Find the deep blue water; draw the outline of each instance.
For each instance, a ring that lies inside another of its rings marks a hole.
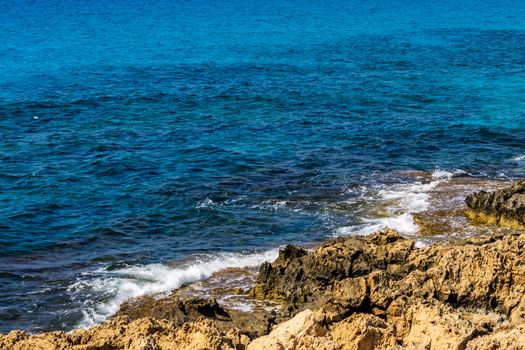
[[[85,318],[81,310],[92,301],[109,299],[116,291],[76,288],[90,273],[191,258],[198,254],[246,253],[260,251],[289,242],[309,242],[331,236],[339,228],[360,223],[351,198],[365,185],[395,182],[394,173],[407,170],[461,169],[476,176],[493,177],[525,175],[525,64],[525,1],[340,1],[267,0],[210,1],[73,1],[5,1],[0,2],[0,332],[18,328],[34,330],[69,329]]]

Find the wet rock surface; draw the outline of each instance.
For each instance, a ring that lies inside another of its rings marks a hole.
[[[206,318],[214,321],[214,325],[219,329],[225,331],[235,328],[240,330],[252,339],[266,334],[278,318],[275,312],[263,310],[255,310],[248,312],[232,309],[226,309],[220,306],[215,299],[193,298],[182,300],[175,294],[170,296],[158,298],[154,296],[148,296],[131,300],[121,305],[121,308],[115,317],[124,316],[132,320],[148,317],[160,320],[166,320],[171,322],[176,326],[180,326],[188,322],[193,322],[201,318]]]
[[[0,336],[0,349],[20,350],[31,349],[126,349],[135,350],[184,349],[246,349],[250,350],[281,349],[300,350],[315,349],[328,350],[417,349],[443,350],[447,349],[525,349],[525,232],[509,230],[504,232],[494,230],[493,234],[437,243],[417,249],[414,240],[405,238],[393,230],[382,230],[370,236],[340,238],[328,241],[311,251],[291,246],[284,247],[275,262],[262,264],[255,284],[248,293],[252,298],[280,302],[281,308],[269,310],[262,308],[248,312],[222,307],[214,298],[184,298],[176,292],[168,296],[150,296],[128,301],[111,321],[85,330],[76,330],[70,333],[56,332],[32,335],[19,331]],[[488,215],[519,219],[520,211],[516,194],[524,186],[522,182],[500,192],[478,192],[466,200],[474,208],[486,208]]]
[[[485,191],[480,191],[467,196],[466,203],[469,209],[466,214],[468,218],[476,222],[499,225],[509,227],[516,229],[525,229],[525,181],[518,181],[512,185],[501,189],[489,192]]]

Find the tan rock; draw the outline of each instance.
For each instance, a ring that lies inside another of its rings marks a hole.
[[[267,335],[256,339],[248,345],[247,350],[272,350],[277,349],[282,350],[331,349],[338,349],[329,339],[323,337],[328,333],[328,330],[321,325],[312,311],[308,309],[299,313],[293,318],[280,324]]]
[[[510,327],[507,325],[500,327],[490,334],[474,339],[468,343],[466,349],[469,350],[490,350],[494,349],[519,350],[525,350],[525,325],[522,324],[516,327]]]
[[[336,281],[333,286],[332,295],[334,302],[336,302],[342,307],[346,309],[351,308],[356,309],[362,306],[365,302],[368,296],[367,291],[367,284],[365,278],[360,277],[358,278],[347,278],[340,281]]]
[[[150,318],[143,318],[132,322],[124,318],[116,318],[110,322],[84,330],[77,330],[70,333],[56,332],[41,334],[29,337],[24,332],[12,332],[5,336],[0,336],[0,349],[4,350],[64,350],[68,349],[79,350],[112,349],[141,350],[166,350],[170,349],[189,350],[235,350],[243,347],[250,341],[247,337],[242,335],[234,329],[226,333],[218,330],[210,319],[201,318],[195,322],[187,323],[181,328],[175,327],[173,323],[166,321],[161,321]]]
[[[465,201],[469,209],[465,213],[467,218],[476,223],[492,225],[498,225],[508,227],[515,229],[525,229],[525,181],[521,180],[507,187],[496,190],[491,192],[481,191],[472,194],[467,197]]]
[[[489,325],[475,322],[471,319],[466,319],[462,313],[447,305],[441,303],[429,304],[418,303],[410,306],[406,312],[403,320],[398,326],[398,334],[403,340],[403,345],[408,346],[419,347],[431,350],[463,350],[468,342],[478,336],[490,332]]]
[[[382,320],[378,317],[373,315],[360,313],[353,315],[349,318],[341,322],[336,323],[330,330],[329,335],[341,350],[364,350],[383,349],[396,346],[396,339],[393,331],[393,327]]]
[[[433,245],[417,250],[413,242],[388,229],[367,237],[348,237],[329,241],[310,253],[288,246],[275,263],[263,265],[252,295],[280,300],[282,304],[282,313],[253,319],[251,323],[263,325],[253,329],[246,326],[250,315],[240,318],[231,312],[224,310],[213,300],[145,300],[143,305],[124,304],[122,314],[128,313],[131,317],[120,316],[102,325],[69,333],[55,332],[31,336],[19,331],[0,336],[0,350],[63,350],[126,349],[130,350],[197,349],[223,350],[230,349],[264,350],[269,349],[307,350],[390,349],[523,349],[525,328],[525,234],[514,233]],[[271,325],[284,319],[288,320],[276,325],[268,335]],[[266,335],[249,341],[258,332]],[[235,325],[242,325],[242,333]]]

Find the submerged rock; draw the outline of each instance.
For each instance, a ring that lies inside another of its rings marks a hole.
[[[490,224],[495,224],[516,229],[525,229],[525,181],[521,180],[510,186],[491,192],[480,191],[467,196],[466,203],[469,208],[466,213],[467,217],[475,222]]]

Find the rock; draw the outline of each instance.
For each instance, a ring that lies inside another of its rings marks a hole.
[[[250,292],[255,298],[271,298],[282,303],[279,313],[253,314],[224,309],[213,299],[180,299],[175,295],[159,299],[151,297],[134,300],[124,304],[118,316],[106,323],[92,328],[69,333],[55,332],[30,336],[18,330],[0,337],[0,349],[26,350],[49,349],[67,350],[110,349],[150,350],[169,349],[288,349],[359,350],[430,349],[524,349],[525,309],[525,234],[516,233],[472,238],[452,243],[435,244],[419,249],[415,248],[414,241],[403,237],[391,230],[385,230],[366,237],[346,237],[329,241],[309,253],[299,248],[286,247],[275,262],[262,265],[255,286]]]
[[[337,345],[328,339],[322,338],[329,332],[319,322],[312,311],[307,309],[298,314],[292,319],[278,325],[269,335],[258,338],[253,341],[248,345],[247,350],[265,350],[284,349],[288,350],[325,349],[338,349]]]
[[[484,242],[475,241],[455,246],[447,245],[416,249],[412,240],[402,238],[390,231],[383,231],[368,237],[351,237],[326,243],[316,250],[289,263],[286,269],[269,265],[262,267],[254,292],[255,297],[271,297],[278,295],[285,306],[299,309],[316,303],[352,312],[375,307],[386,311],[392,301],[401,296],[446,302],[452,305],[465,305],[497,310],[508,315],[518,304],[525,290],[525,266],[521,263],[525,258],[525,235],[507,235],[495,241],[488,240]]]
[[[122,304],[119,311],[115,316],[126,316],[133,320],[145,317],[150,317],[161,320],[163,319],[168,320],[177,325],[181,325],[186,322],[193,321],[202,316],[209,318],[221,320],[232,320],[227,311],[220,306],[215,299],[192,298],[181,301],[178,297],[156,298],[153,296],[146,296],[127,301]]]
[[[229,331],[225,332],[220,331],[210,319],[201,319],[196,322],[187,323],[178,330],[174,342],[170,344],[166,343],[166,349],[195,350],[215,350],[244,349],[249,342],[249,338],[239,332],[235,329],[230,329]]]
[[[466,212],[466,216],[474,222],[489,224],[495,224],[516,229],[525,229],[525,182],[523,179],[508,187],[491,192],[480,191],[467,196],[466,203],[469,209]]]
[[[278,296],[287,310],[300,310],[313,305],[324,313],[324,325],[335,324],[361,313],[376,317],[380,317],[395,329],[395,335],[404,346],[415,348],[424,347],[431,349],[464,349],[471,340],[490,333],[492,329],[505,318],[514,325],[525,324],[525,263],[525,235],[512,234],[484,239],[472,239],[456,245],[437,245],[415,250],[413,241],[402,237],[391,231],[387,230],[368,237],[350,237],[329,242],[310,253],[290,261],[286,268],[267,265],[257,281],[258,291],[263,291],[265,296]],[[476,313],[464,311],[468,309],[480,310]],[[488,318],[485,312],[496,315]]]
[[[109,322],[86,330],[77,330],[70,333],[54,332],[31,336],[18,332],[12,332],[5,336],[0,336],[0,349],[19,350],[60,350],[75,349],[82,350],[110,349],[145,350],[162,350],[166,349],[191,350],[231,350],[244,349],[250,340],[234,329],[227,332],[220,331],[210,319],[200,318],[194,322],[185,323],[180,329],[168,321],[161,321],[150,318],[144,318],[133,321],[123,317],[117,317]]]
[[[389,230],[367,237],[357,237],[337,239],[327,242],[311,253],[304,255],[297,255],[288,260],[285,268],[281,264],[262,264],[255,286],[250,292],[255,298],[281,301],[292,311],[306,306],[315,307],[325,294],[330,291],[334,282],[350,277],[364,276],[378,269],[385,270],[394,275],[398,274],[403,275],[402,271],[406,266],[406,260],[414,248],[414,241],[402,239],[399,233]]]
[[[232,328],[238,328],[240,332],[253,338],[266,334],[271,325],[275,322],[276,316],[267,312],[262,313],[261,310],[250,312],[245,312],[238,310],[226,310],[219,305],[216,300],[212,298],[208,299],[198,298],[180,299],[177,295],[173,294],[167,297],[157,298],[153,296],[147,296],[130,300],[122,304],[120,310],[115,316],[124,316],[128,317],[132,320],[149,317],[159,320],[167,320],[178,326],[194,321],[201,317],[205,317],[214,320],[216,328],[226,331]]]
[[[329,331],[322,325],[322,315],[308,309],[299,313],[292,319],[278,325],[269,335],[256,339],[248,345],[247,350],[271,350],[275,349],[298,350],[309,350],[313,349],[328,350],[369,350],[381,348],[396,347],[396,340],[392,327],[376,316],[365,314],[356,314],[345,320],[334,324]]]
[[[405,313],[402,321],[398,326],[397,334],[402,340],[403,346],[422,348],[426,348],[432,350],[463,350],[468,342],[478,336],[486,334],[490,331],[490,325],[483,322],[477,322],[464,318],[462,313],[443,303],[436,302],[432,304],[419,303],[409,306]]]
[[[339,322],[332,326],[329,335],[341,350],[371,350],[381,348],[396,347],[396,340],[393,327],[378,317],[373,315],[360,313],[354,315],[343,321]]]
[[[522,324],[517,327],[510,327],[505,325],[497,329],[492,333],[475,339],[469,342],[466,348],[468,350],[490,350],[494,349],[521,350],[525,350],[525,325]]]
[[[274,261],[273,265],[276,266],[280,266],[284,268],[286,268],[290,262],[301,257],[305,255],[307,255],[307,251],[301,248],[296,247],[291,245],[287,245],[284,249],[279,252],[279,254],[278,258]]]
[[[362,277],[356,278],[347,278],[340,281],[335,281],[332,290],[332,300],[342,309],[346,309],[357,310],[367,304],[369,300],[369,296],[366,279]]]

